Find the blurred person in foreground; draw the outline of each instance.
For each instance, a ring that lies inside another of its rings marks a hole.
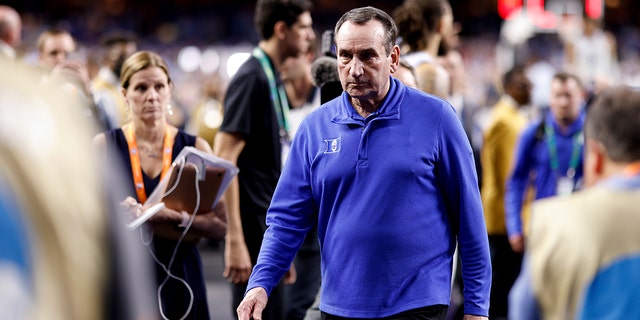
[[[204,139],[189,135],[168,124],[166,119],[167,105],[170,100],[173,87],[167,64],[158,54],[148,51],[140,51],[130,56],[122,66],[121,91],[131,111],[131,122],[121,127],[95,136],[94,143],[109,156],[108,160],[119,162],[129,178],[127,197],[123,202],[129,207],[135,208],[145,203],[146,199],[158,185],[176,157],[184,147],[191,146],[210,154],[212,149]],[[153,237],[148,245],[151,256],[156,262],[155,267],[160,311],[163,316],[173,320],[185,316],[192,319],[209,319],[209,314],[201,261],[197,246],[199,237],[220,237],[224,226],[214,211],[196,215],[188,230],[191,241],[177,241],[191,217],[191,213],[181,212],[166,207],[149,220],[153,230]],[[214,210],[225,210],[221,201]]]
[[[470,145],[451,105],[441,99],[407,87],[390,75],[399,67],[400,49],[396,44],[397,30],[392,18],[384,11],[371,7],[352,9],[342,16],[335,27],[339,76],[344,90],[341,96],[328,102],[304,119],[299,129],[267,215],[267,229],[258,260],[250,279],[246,295],[238,310],[240,320],[260,319],[272,289],[284,274],[309,230],[317,222],[322,262],[322,290],[320,306],[323,319],[381,318],[388,319],[445,319],[450,298],[453,256],[457,239],[460,245],[465,287],[465,319],[487,319],[491,273],[487,238]]]
[[[510,319],[636,319],[640,313],[638,298],[640,294],[640,234],[637,230],[640,220],[637,207],[640,202],[640,110],[640,91],[636,88],[618,86],[606,90],[598,96],[588,111],[585,126],[585,189],[568,197],[559,197],[535,202],[523,269],[510,295]]]
[[[529,188],[533,187],[535,191],[535,200],[553,196],[565,196],[580,189],[582,181],[583,162],[582,158],[584,142],[583,135],[585,92],[579,79],[573,74],[560,72],[554,75],[551,85],[550,110],[540,122],[531,124],[522,133],[518,140],[513,168],[506,187],[504,204],[506,224],[510,244],[514,252],[522,253],[525,249],[525,232],[528,219],[523,213],[524,206],[529,200]]]
[[[229,217],[229,230],[225,244],[225,278],[233,284],[233,310],[237,308],[245,293],[247,281],[257,260],[265,229],[266,213],[282,169],[282,165],[290,147],[289,122],[288,113],[290,104],[281,79],[280,70],[286,59],[308,51],[315,38],[311,15],[312,3],[307,0],[258,0],[255,9],[255,24],[261,39],[249,58],[230,81],[224,100],[224,119],[214,141],[215,154],[236,164],[240,170],[238,177],[233,180],[225,194]],[[284,289],[280,284],[273,292],[273,303],[265,312],[264,319],[285,320]],[[293,267],[284,282],[291,283],[295,281],[295,271]]]
[[[17,57],[16,48],[20,45],[22,37],[22,21],[17,11],[11,7],[4,5],[0,5],[0,60],[6,59],[9,60],[13,60]]]
[[[55,85],[45,85],[40,81],[41,73],[28,66],[0,61],[0,132],[0,246],[0,319],[156,319],[151,297],[150,260],[141,258],[142,248],[135,243],[132,235],[125,231],[112,196],[118,185],[114,175],[100,175],[101,163],[86,138],[91,132],[88,124],[74,105],[76,101],[61,93]]]
[[[490,313],[490,319],[506,319],[508,314],[507,310],[508,294],[511,287],[520,272],[522,254],[513,251],[509,243],[505,224],[504,201],[507,180],[511,170],[517,141],[521,133],[527,125],[527,119],[520,113],[520,109],[528,105],[531,99],[531,84],[525,73],[525,69],[521,67],[515,67],[504,74],[502,79],[503,95],[496,105],[492,108],[490,124],[484,133],[483,145],[481,151],[481,162],[483,170],[483,179],[481,193],[491,252],[492,277]]]

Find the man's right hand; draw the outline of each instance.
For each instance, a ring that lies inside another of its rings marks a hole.
[[[227,280],[227,281],[235,284],[246,283],[248,280],[252,270],[252,266],[250,256],[247,248],[244,242],[235,241],[227,239],[225,243],[225,269],[223,275]]]
[[[267,294],[265,289],[261,287],[257,287],[248,291],[244,298],[237,309],[238,320],[248,320],[252,319],[257,320],[262,320],[262,312],[265,308],[268,300]]]
[[[523,253],[524,251],[524,238],[522,234],[517,234],[515,235],[509,236],[509,242],[513,251],[517,253]]]

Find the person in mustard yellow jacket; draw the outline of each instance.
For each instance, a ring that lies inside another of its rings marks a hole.
[[[526,76],[523,67],[514,67],[505,74],[502,79],[504,91],[503,96],[492,109],[490,124],[484,133],[483,145],[481,151],[481,161],[483,173],[481,195],[484,211],[491,252],[492,268],[492,282],[490,308],[490,319],[506,318],[508,293],[519,272],[522,258],[521,253],[514,252],[509,245],[505,223],[504,198],[506,182],[512,165],[515,148],[520,132],[526,127],[528,119],[520,113],[521,108],[530,102],[531,83]]]

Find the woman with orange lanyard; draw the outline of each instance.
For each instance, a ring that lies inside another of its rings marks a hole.
[[[168,124],[166,120],[173,85],[170,78],[167,65],[157,53],[142,51],[131,55],[123,64],[121,75],[121,89],[130,110],[131,121],[119,128],[100,134],[94,138],[94,143],[104,149],[110,158],[121,159],[123,169],[131,178],[130,191],[125,203],[130,206],[144,203],[147,197],[151,194],[171,165],[174,159],[185,146],[194,146],[198,149],[208,153],[212,152],[209,145],[204,139],[191,136]],[[155,261],[160,311],[164,319],[209,319],[205,287],[200,256],[194,241],[178,243],[177,238],[158,231],[183,225],[192,218],[186,213],[164,208],[148,221],[154,228],[153,238],[148,248]],[[193,220],[188,232],[190,236],[202,237],[213,236],[218,232],[222,223],[213,212],[197,215]],[[214,211],[224,210],[224,206],[220,203]]]

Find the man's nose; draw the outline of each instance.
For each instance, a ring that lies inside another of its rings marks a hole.
[[[363,63],[358,58],[354,58],[351,62],[350,74],[354,77],[358,77],[363,74]]]

